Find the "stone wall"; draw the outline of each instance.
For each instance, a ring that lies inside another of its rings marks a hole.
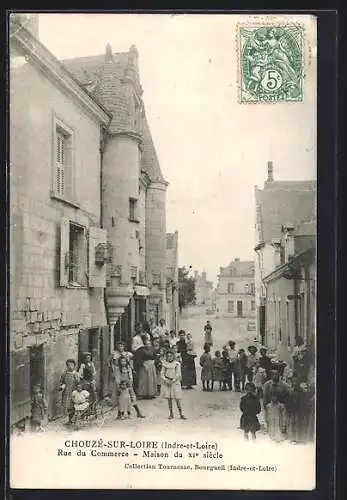
[[[106,320],[102,289],[89,289],[87,282],[85,287],[75,288],[60,286],[60,238],[62,220],[68,219],[81,225],[88,230],[92,226],[100,226],[100,123],[70,96],[66,94],[31,60],[24,60],[23,64],[11,70],[11,127],[10,142],[11,208],[10,226],[11,258],[11,350],[44,344],[46,374],[44,384],[49,403],[50,415],[54,415],[57,411],[55,400],[56,383],[67,357],[76,357],[79,330],[96,325],[101,326],[106,324]],[[57,118],[69,127],[73,135],[71,162],[72,166],[72,192],[68,203],[52,196],[55,173],[55,130]],[[15,59],[22,55],[18,52],[10,54]]]

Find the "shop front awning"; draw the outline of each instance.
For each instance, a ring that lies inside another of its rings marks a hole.
[[[150,295],[150,292],[147,286],[141,285],[135,285],[135,294],[138,296],[146,297]]]

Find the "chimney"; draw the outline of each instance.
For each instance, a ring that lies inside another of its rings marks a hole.
[[[272,161],[268,161],[267,165],[268,175],[267,182],[272,182],[274,181],[273,174],[273,163]]]
[[[272,245],[274,249],[274,267],[277,267],[281,265],[281,240],[279,239],[272,239]]]
[[[288,262],[293,256],[294,258],[295,250],[294,232],[294,228],[293,224],[289,223],[282,227],[282,232],[284,236],[285,254],[285,262]]]
[[[240,259],[239,258],[235,258],[234,261],[236,262],[240,262]]]

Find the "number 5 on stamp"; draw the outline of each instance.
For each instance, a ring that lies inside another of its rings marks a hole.
[[[303,30],[301,26],[296,24],[279,26],[273,25],[259,25],[255,26],[238,26],[239,52],[239,79],[240,99],[241,103],[254,103],[258,102],[265,103],[303,101]]]

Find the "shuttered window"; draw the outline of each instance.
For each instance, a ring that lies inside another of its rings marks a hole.
[[[65,164],[66,152],[65,154],[66,146],[66,138],[61,132],[57,131],[56,136],[56,191],[58,195],[64,196],[65,192]]]
[[[55,195],[69,200],[70,201],[75,201],[74,196],[74,174],[73,135],[73,130],[66,126],[59,120],[55,118],[53,126],[54,138],[54,156],[53,193]]]

